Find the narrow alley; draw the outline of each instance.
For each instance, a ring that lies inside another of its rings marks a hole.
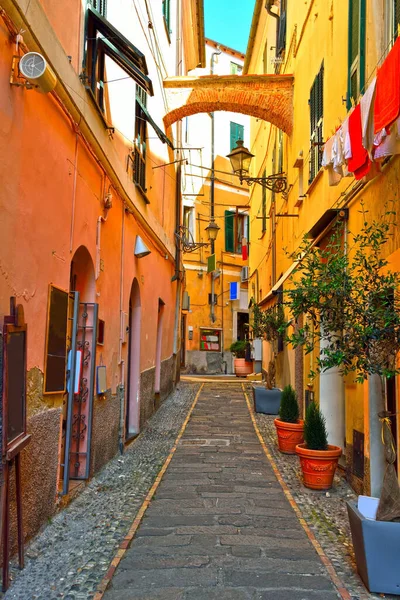
[[[376,596],[367,594],[346,556],[341,554],[336,529],[345,518],[342,499],[351,492],[343,480],[336,484],[330,499],[336,519],[328,539],[324,530],[329,523],[324,492],[307,494],[297,480],[297,470],[287,465],[283,468],[271,455],[279,454],[272,439],[273,417],[254,414],[247,384],[217,381],[210,383],[183,382],[152,418],[142,433],[124,455],[111,461],[74,501],[58,514],[28,546],[26,568],[20,572],[14,564],[12,584],[5,600],[80,600],[93,598],[97,600],[191,599],[214,598],[234,600],[283,599],[301,600],[338,598],[362,600]],[[315,507],[311,519],[306,508]]]

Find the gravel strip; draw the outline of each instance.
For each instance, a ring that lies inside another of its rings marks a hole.
[[[20,572],[13,563],[12,571],[13,584],[4,596],[5,600],[59,600],[86,600],[92,598],[122,540],[127,533],[146,495],[172,447],[200,385],[196,383],[181,383],[163,404],[157,412],[149,421],[136,441],[127,450],[123,456],[117,456],[100,471],[76,499],[54,518],[44,531],[33,539],[26,549],[26,568]]]
[[[353,600],[375,599],[383,597],[376,594],[370,594],[363,584],[357,573],[346,506],[346,501],[358,498],[343,476],[335,475],[334,484],[331,490],[324,492],[311,490],[303,486],[300,464],[297,456],[285,455],[279,452],[277,445],[277,437],[274,422],[275,416],[256,414],[256,420],[261,434],[282,476],[308,525],[333,565],[338,575],[349,592]],[[384,597],[395,599],[399,597],[386,595]]]

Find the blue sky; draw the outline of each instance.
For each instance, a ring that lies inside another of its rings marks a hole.
[[[246,50],[255,1],[253,0],[204,0],[205,12],[205,36],[244,53]]]

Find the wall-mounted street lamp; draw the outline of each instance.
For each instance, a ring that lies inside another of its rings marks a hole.
[[[254,156],[244,145],[243,140],[237,140],[235,148],[227,156],[230,160],[233,172],[238,176],[241,184],[245,181],[249,186],[255,183],[259,184],[275,193],[284,193],[287,188],[287,177],[282,173],[265,177],[249,177],[249,173],[251,161]]]
[[[193,238],[192,234],[188,228],[182,225],[180,226],[178,231],[174,233],[177,242],[180,246],[183,252],[192,252],[198,250],[199,248],[211,245],[215,242],[220,228],[214,220],[211,220],[205,229],[207,233],[208,238],[209,242],[200,242],[196,243]]]

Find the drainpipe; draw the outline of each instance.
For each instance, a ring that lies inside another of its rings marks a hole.
[[[215,119],[214,112],[210,113],[211,119],[211,170],[210,193],[210,221],[214,223],[215,219],[214,205],[215,201],[215,172],[214,168],[215,154]],[[216,320],[215,315],[214,303],[215,287],[214,271],[211,274],[211,313],[210,317],[213,324]],[[218,45],[216,51],[211,54],[211,65],[210,72],[212,76],[214,73],[215,56],[221,55],[221,50]],[[211,255],[215,253],[215,243],[213,239],[211,242]]]
[[[182,279],[180,270],[181,262],[181,252],[179,244],[176,245],[175,266],[175,273],[171,281],[177,281],[174,328],[173,353],[177,358],[180,344],[180,321],[181,305]],[[177,1],[177,25],[176,29],[177,33],[176,44],[176,76],[182,75],[182,35],[181,12],[181,1]],[[181,163],[177,161],[176,177],[175,200],[175,231],[178,231],[181,223]],[[177,147],[182,149],[182,123],[180,119],[177,123]],[[177,382],[179,378],[178,373],[178,367],[176,364],[176,374],[175,381]],[[177,149],[176,159],[179,160],[181,151]]]
[[[276,13],[272,12],[271,8],[274,4],[274,0],[267,0],[265,8],[266,8],[267,13],[271,16],[276,19],[276,43],[275,52],[277,52],[277,47],[279,38],[279,34],[280,16]]]

